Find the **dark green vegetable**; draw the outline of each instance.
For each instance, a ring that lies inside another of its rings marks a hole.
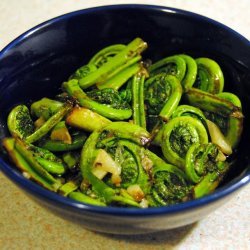
[[[66,143],[59,141],[55,141],[48,139],[41,140],[39,143],[39,146],[52,152],[58,152],[69,151],[79,149],[81,149],[85,142],[87,138],[87,135],[84,133],[80,133],[76,135],[73,135],[72,137],[73,139],[71,144]]]
[[[71,80],[69,81],[64,83],[63,86],[70,96],[71,96],[76,99],[82,107],[85,107],[98,113],[101,115],[110,119],[117,120],[124,120],[130,118],[132,114],[132,111],[128,107],[124,108],[124,105],[122,108],[120,107],[121,103],[116,101],[118,98],[114,101],[114,106],[119,108],[115,108],[110,105],[103,104],[91,99],[91,98],[87,96],[87,94],[83,92],[81,88],[79,86],[77,80]],[[110,95],[107,95],[107,101],[112,101],[112,99],[109,99]]]
[[[200,120],[205,127],[207,126],[206,123],[206,118],[202,111],[200,109],[193,106],[187,105],[179,105],[175,110],[173,113],[171,118],[173,118],[183,116],[189,116],[197,119]]]
[[[117,90],[121,88],[130,78],[140,71],[141,67],[141,64],[139,63],[135,63],[127,67],[117,74],[112,77],[108,80],[101,84],[97,84],[97,87],[100,89],[111,88]]]
[[[186,179],[183,179],[181,175],[175,173],[174,174],[172,169],[176,168],[175,167],[175,166],[168,164],[163,164],[165,165],[155,167],[153,170],[153,183],[151,191],[151,198],[154,201],[153,206],[164,206],[174,204],[181,202],[185,200],[189,192],[189,188],[185,180]]]
[[[35,163],[35,165],[39,168],[33,167],[33,163],[26,160],[24,156],[17,150],[15,145],[17,141],[13,138],[4,138],[3,143],[3,145],[8,153],[8,154],[10,158],[14,163],[16,167],[18,167],[26,178],[31,179],[35,181],[42,186],[52,191],[57,191],[60,186],[60,182],[51,177],[44,169]]]
[[[213,94],[217,94],[223,91],[224,85],[224,77],[220,67],[214,60],[207,58],[197,58],[196,61],[198,69],[198,72],[196,81],[193,86],[193,87],[198,88],[206,92],[212,93]]]
[[[230,143],[233,148],[235,148],[239,142],[242,131],[243,125],[243,115],[241,109],[241,105],[240,101],[237,96],[231,93],[223,92],[217,95],[213,95],[197,89],[192,88],[186,92],[185,97],[191,105],[193,105],[205,111],[204,113],[207,118],[215,122],[220,128],[227,139]]]
[[[113,57],[127,46],[120,44],[115,44],[117,45],[112,45],[105,48],[101,50],[92,57],[88,64],[82,66],[78,69],[76,71],[73,75],[71,75],[69,79],[76,79],[78,80],[85,77],[91,73],[95,71],[110,60]]]
[[[122,156],[124,150],[128,153],[130,153],[130,157],[133,157],[133,162],[138,165],[135,170],[137,172],[135,177],[128,177],[126,173],[128,166],[131,170],[131,166],[127,165],[129,161],[125,161],[126,163],[125,169],[122,176],[125,181],[123,186],[126,187],[129,185],[136,183],[140,184],[142,189],[146,192],[148,183],[148,178],[143,169],[141,161],[138,154],[140,147],[136,144],[143,145],[148,141],[148,133],[140,127],[136,125],[120,122],[112,123],[104,128],[102,133],[96,131],[92,133],[84,145],[81,157],[80,165],[83,176],[84,179],[91,183],[93,190],[103,199],[108,203],[114,202],[119,202],[136,206],[140,205],[135,201],[122,196],[117,195],[114,187],[109,182],[107,183],[100,179],[93,173],[95,166],[104,166],[103,158],[100,163],[95,161],[100,151],[100,148],[104,147],[105,151],[111,151],[114,146],[116,147],[114,154],[118,165],[124,166],[124,160],[127,156]],[[125,140],[132,140],[130,142]],[[110,149],[108,145],[112,146]],[[114,144],[117,140],[119,141]]]
[[[88,65],[84,65],[77,69],[76,72],[73,73],[69,78],[69,80],[73,79],[77,79],[78,80],[88,75],[96,70],[98,68],[95,65],[91,64],[86,64]]]
[[[186,157],[185,171],[190,181],[194,183],[199,183],[205,175],[206,176],[208,173],[217,172],[219,171],[217,165],[222,163],[218,160],[219,150],[217,146],[211,143],[205,144],[196,143],[191,146],[187,152]]]
[[[44,136],[58,123],[62,120],[65,115],[69,112],[72,107],[72,104],[70,103],[66,103],[64,106],[59,109],[59,111],[52,116],[39,128],[33,133],[25,138],[25,141],[28,143],[33,143],[38,140],[42,138]]]
[[[34,116],[39,117],[37,118],[42,117],[46,120],[47,120],[53,115],[58,112],[61,107],[62,109],[63,103],[58,101],[47,98],[42,98],[42,99],[32,103],[31,108],[30,106],[31,114]]]
[[[186,69],[186,65],[185,60],[180,56],[177,55],[173,56],[169,56],[171,57],[164,58],[151,65],[149,68],[150,75],[154,76],[160,73],[164,73],[168,75],[172,75],[176,77],[179,81],[182,81],[185,75]]]
[[[147,113],[151,115],[159,115],[164,121],[168,121],[174,111],[178,105],[181,98],[182,92],[182,88],[179,80],[175,77],[170,75],[162,74],[157,75],[149,78],[145,83],[145,102],[147,109]]]
[[[182,117],[177,117],[171,120],[163,126],[161,148],[162,146],[162,151],[165,157],[170,163],[182,168],[184,168],[185,164],[185,160],[186,154],[191,145],[198,142],[201,143],[208,143],[208,136],[205,128],[202,123],[198,120],[192,117],[184,116],[180,116]]]
[[[65,167],[60,163],[47,160],[41,157],[36,157],[37,162],[46,170],[50,173],[53,174],[60,175],[65,173]]]
[[[139,184],[142,189],[145,193],[147,192],[149,187],[149,182],[148,184],[149,179],[148,175],[147,175],[143,166],[143,160],[146,156],[147,157],[143,147],[142,148],[136,144],[128,141],[126,140],[120,140],[118,144],[122,149],[120,153],[121,154],[116,155],[116,160],[120,163],[122,168],[121,175],[122,179],[121,186],[126,187],[130,186],[132,184]],[[123,153],[129,152],[130,156],[130,162],[132,157],[133,159],[133,163],[132,163],[136,169],[136,175],[137,175],[133,182],[131,179],[130,173],[133,173],[133,169],[131,172],[131,165],[129,166],[128,162],[123,162]],[[137,153],[140,152],[140,154]]]
[[[192,87],[195,82],[197,75],[197,66],[196,62],[191,56],[183,54],[177,55],[180,57],[185,60],[186,66],[186,70],[185,75],[181,82],[184,89],[185,90],[186,90]]]
[[[241,113],[237,114],[237,111],[236,114],[233,114],[228,117],[227,122],[227,129],[225,132],[225,136],[226,138],[233,148],[236,148],[240,140],[243,128],[243,114]],[[234,105],[239,108],[240,112],[242,107],[241,105],[241,101],[240,100],[235,94],[227,92],[221,92],[223,93],[219,93],[217,96],[226,100],[230,102]]]
[[[167,163],[161,158],[155,154],[148,150],[147,149],[146,153],[151,160],[153,164],[152,172],[153,180],[153,184],[151,187],[149,200],[152,206],[158,206],[169,205],[181,202],[188,199],[188,194],[190,189],[187,178],[185,174],[182,170],[175,166]]]
[[[144,102],[144,83],[146,75],[146,72],[140,72],[134,76],[132,82],[132,102],[133,114],[133,118],[134,124],[138,125],[146,129],[146,120]]]
[[[45,98],[32,102],[30,106],[22,104],[16,106],[9,113],[7,124],[11,136],[3,139],[3,146],[12,161],[26,178],[33,180],[42,186],[61,195],[83,203],[95,206],[111,206],[140,208],[155,207],[171,205],[202,197],[214,191],[228,171],[231,164],[231,155],[237,152],[236,147],[239,142],[243,126],[243,117],[240,99],[233,93],[223,92],[224,80],[220,66],[211,58],[201,58],[195,59],[185,54],[178,54],[161,59],[152,64],[150,60],[142,61],[142,53],[148,45],[141,39],[137,37],[127,45],[116,44],[100,49],[91,59],[83,58],[87,63],[76,70],[62,86],[63,91],[53,99]]]
[[[242,117],[242,114],[240,108],[236,106],[231,102],[225,99],[220,97],[221,96],[211,94],[195,88],[191,88],[185,93],[185,97],[186,99],[190,104],[203,110],[226,116],[231,115]]]
[[[113,122],[105,127],[104,130],[107,135],[112,136],[116,136],[120,138],[132,141],[138,144],[139,145],[145,146],[146,145],[150,142],[151,138],[149,133],[144,129],[136,125],[130,123],[124,122]]]
[[[96,90],[90,91],[86,93],[88,97],[95,101],[99,103],[104,104],[112,108],[117,109],[130,109],[130,108],[129,104],[124,101],[119,94],[118,91],[115,90],[111,88],[106,88],[102,90]]]
[[[79,84],[82,89],[87,88],[97,83],[99,84],[104,82],[109,79],[129,65],[130,65],[132,59],[134,64],[135,62],[134,57],[138,62],[141,58],[140,53],[146,49],[147,45],[144,41],[139,38],[136,38],[130,43],[122,50],[106,63],[93,72],[87,75],[79,80]]]
[[[30,146],[20,139],[18,138],[16,139],[7,139],[4,141],[4,145],[7,150],[10,154],[11,158],[15,163],[16,165],[25,171],[27,171],[30,176],[36,180],[42,185],[51,190],[56,191],[61,185],[60,181],[56,179],[40,165],[30,148]]]
[[[106,63],[112,58],[120,52],[126,48],[126,46],[122,44],[117,44],[109,46],[101,50],[92,57],[88,64],[96,66],[96,68],[99,68]]]
[[[50,173],[53,174],[60,175],[65,173],[65,167],[61,159],[48,150],[47,149],[31,145],[30,144],[29,148],[33,153],[36,160],[42,167]]]
[[[9,131],[14,138],[16,136],[21,138],[21,139],[25,138],[34,132],[34,125],[32,120],[30,116],[29,109],[24,105],[19,105],[17,106],[11,110],[10,114],[9,112],[7,123]]]
[[[196,199],[200,198],[211,193],[216,189],[228,170],[228,166],[229,167],[227,162],[221,162],[216,166],[218,166],[220,171],[216,171],[211,173],[208,173],[202,180],[202,181],[197,184],[193,189],[193,198]]]

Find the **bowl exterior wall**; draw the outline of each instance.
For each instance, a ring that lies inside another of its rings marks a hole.
[[[62,218],[68,220],[81,226],[87,229],[103,233],[114,234],[122,234],[127,235],[144,234],[168,230],[192,224],[202,219],[214,211],[221,206],[228,202],[231,198],[237,194],[237,191],[227,196],[212,203],[196,208],[177,213],[172,213],[167,215],[135,216],[118,216],[106,215],[95,213],[87,212],[79,213],[79,211],[69,210],[48,203],[36,198],[35,196],[31,197],[35,201],[53,213]]]

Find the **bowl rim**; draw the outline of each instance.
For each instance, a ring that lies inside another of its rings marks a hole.
[[[177,213],[197,208],[214,202],[225,197],[238,190],[249,183],[250,183],[250,166],[247,167],[246,171],[222,187],[219,188],[213,193],[201,198],[173,205],[158,207],[153,207],[142,209],[134,208],[100,207],[78,202],[74,200],[60,195],[44,188],[38,184],[25,178],[12,164],[7,164],[0,156],[0,169],[9,179],[29,193],[53,204],[63,206],[75,210],[101,214],[121,216],[150,216],[163,215]],[[61,15],[58,16],[41,23],[28,30],[19,36],[3,48],[0,52],[0,58],[13,47],[34,33],[45,27],[61,20],[70,18],[74,16],[100,11],[120,9],[129,9],[138,8],[142,9],[153,10],[186,16],[212,23],[212,24],[230,32],[244,43],[250,44],[249,40],[234,30],[223,24],[212,19],[196,13],[180,9],[165,6],[145,4],[118,4],[116,5],[107,5],[78,10]]]

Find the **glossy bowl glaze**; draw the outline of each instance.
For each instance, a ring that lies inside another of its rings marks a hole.
[[[8,135],[6,124],[7,114],[16,103],[28,103],[44,96],[51,97],[57,93],[62,82],[81,65],[87,62],[90,57],[100,49],[108,45],[118,43],[127,43],[136,37],[140,37],[148,43],[149,47],[144,54],[144,58],[149,58],[154,61],[163,57],[177,53],[187,53],[194,57],[200,56],[213,58],[220,64],[224,73],[226,90],[236,93],[242,101],[245,116],[243,136],[236,155],[234,164],[226,180],[214,193],[203,198],[176,205],[166,207],[142,209],[105,207],[97,207],[80,203],[53,193],[26,179],[8,160],[2,150],[0,157],[0,167],[4,174],[34,199],[49,210],[70,220],[81,224],[85,227],[96,231],[121,234],[133,234],[144,233],[175,228],[195,222],[207,215],[223,204],[250,181],[250,156],[249,152],[250,132],[250,114],[247,110],[250,106],[250,48],[249,41],[231,29],[215,21],[190,12],[157,6],[141,5],[119,5],[87,9],[67,14],[53,19],[39,25],[28,31],[19,37],[2,50],[0,57],[0,126],[1,138]]]

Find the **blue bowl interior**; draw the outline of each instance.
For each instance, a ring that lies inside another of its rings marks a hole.
[[[249,41],[229,28],[210,19],[191,13],[179,10],[154,6],[138,5],[121,5],[88,9],[61,16],[39,25],[22,35],[5,48],[0,55],[0,132],[1,138],[9,135],[6,124],[7,114],[13,106],[19,103],[28,103],[43,97],[52,97],[59,92],[61,83],[67,79],[78,67],[86,63],[92,55],[105,46],[118,43],[127,43],[136,37],[140,37],[146,41],[149,47],[143,55],[144,59],[148,58],[155,61],[164,57],[178,53],[186,53],[194,57],[210,57],[217,61],[223,70],[225,79],[225,91],[230,91],[238,95],[242,102],[245,119],[242,139],[233,159],[234,163],[222,186],[213,194],[196,201],[192,201],[174,206],[157,209],[148,209],[150,214],[154,211],[169,212],[184,208],[201,205],[219,198],[237,189],[249,181],[249,171],[250,161],[249,157],[250,125],[250,115],[247,109],[250,105],[250,52]],[[77,203],[66,198],[60,197],[23,178],[22,176],[8,160],[5,154],[1,151],[0,162],[4,173],[26,190],[43,198],[69,206],[80,207]],[[120,212],[115,208],[105,208],[107,212]],[[90,206],[82,206],[86,209],[90,208],[103,211],[103,208],[94,208]]]

